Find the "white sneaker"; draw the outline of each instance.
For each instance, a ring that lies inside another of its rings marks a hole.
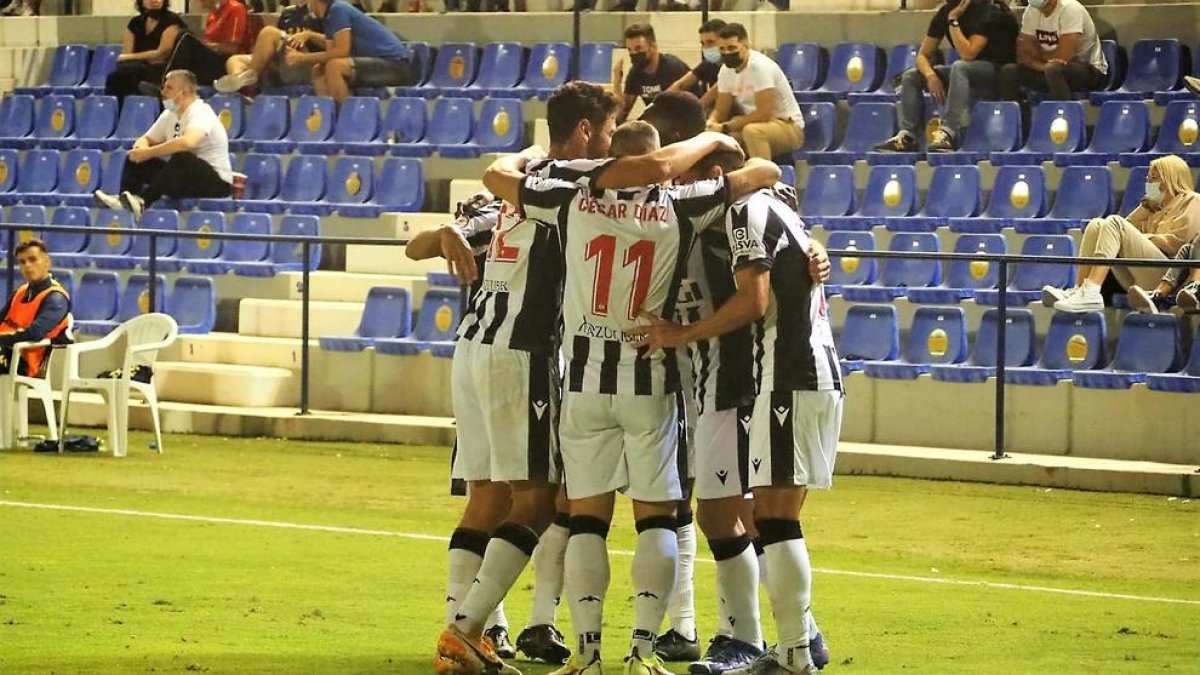
[[[105,208],[118,210],[125,208],[118,196],[110,195],[98,189],[93,192],[94,199],[98,205]]]
[[[1074,313],[1081,313],[1102,311],[1104,307],[1103,298],[1098,287],[1090,289],[1085,287],[1081,287],[1076,289],[1067,297],[1055,303],[1053,307],[1056,311]]]
[[[145,209],[144,199],[141,197],[128,191],[121,192],[120,200],[123,206],[132,213],[135,219],[140,219]]]
[[[1200,283],[1193,282],[1189,282],[1176,294],[1176,304],[1183,312],[1193,312],[1200,311]]]
[[[1137,311],[1141,313],[1155,314],[1159,312],[1155,301],[1158,299],[1157,292],[1149,292],[1137,285],[1132,285],[1127,290],[1127,296],[1130,306]]]
[[[1195,94],[1200,95],[1200,77],[1188,76],[1184,76],[1183,83],[1188,90]]]
[[[242,88],[256,84],[258,80],[258,73],[252,69],[248,69],[238,74],[226,75],[214,81],[213,85],[216,90],[223,93],[232,93],[241,90]]]
[[[1042,304],[1046,307],[1053,308],[1057,302],[1061,301],[1073,294],[1076,289],[1064,289],[1047,285],[1042,288]]]

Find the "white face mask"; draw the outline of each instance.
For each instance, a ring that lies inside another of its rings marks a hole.
[[[719,48],[715,47],[703,48],[702,53],[704,61],[711,63],[721,63],[721,54]]]
[[[1029,0],[1028,2],[1029,6],[1039,10],[1043,9],[1048,2],[1048,0]]]
[[[1147,201],[1153,204],[1161,204],[1164,195],[1158,182],[1146,182],[1144,196]]]
[[[163,107],[166,111],[174,113],[177,112],[179,107],[177,102],[172,99],[162,99]]]

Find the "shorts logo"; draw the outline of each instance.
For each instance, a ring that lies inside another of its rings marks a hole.
[[[773,409],[774,413],[779,425],[781,426],[785,425],[787,419],[790,411],[786,406],[780,406]]]
[[[727,480],[728,475],[728,471],[724,470],[716,471],[716,475],[722,485],[725,485]]]
[[[532,404],[536,416],[538,420],[542,419],[547,406],[547,403],[544,401],[538,400],[540,401],[534,401]]]
[[[752,462],[753,468],[756,474],[759,471],[762,461],[761,459],[753,459]]]
[[[744,433],[748,433],[750,425],[751,420],[751,416],[744,416],[740,418],[740,422]]]

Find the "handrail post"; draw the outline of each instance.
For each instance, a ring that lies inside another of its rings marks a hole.
[[[580,71],[581,45],[581,15],[580,0],[574,0],[572,4],[572,56],[569,74],[569,80],[577,79]]]
[[[994,448],[991,459],[997,460],[1006,458],[1005,449],[1005,393],[1007,334],[1007,293],[1008,275],[1007,262],[1004,258],[999,263],[998,277],[999,283],[997,350],[995,398],[995,435]]]
[[[153,313],[158,311],[158,305],[156,304],[157,294],[157,235],[152,233],[148,235],[150,240],[149,244],[148,261],[147,271],[149,276],[148,289],[148,304],[149,312]]]
[[[306,238],[302,244],[302,282],[301,291],[302,299],[301,372],[300,416],[309,414],[309,392],[310,360],[309,356],[310,284],[310,241]]]
[[[710,0],[701,0],[700,8],[701,10],[701,24],[705,23],[709,20],[710,4]]]
[[[16,228],[9,228],[7,231],[7,249],[8,253],[7,257],[6,274],[6,287],[13,290],[15,279],[15,257],[12,253],[15,247],[16,239]]]

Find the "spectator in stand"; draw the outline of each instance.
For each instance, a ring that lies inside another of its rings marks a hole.
[[[1152,160],[1147,174],[1145,196],[1127,218],[1116,215],[1090,220],[1084,231],[1079,251],[1082,257],[1153,259],[1167,260],[1178,255],[1185,244],[1200,235],[1200,195],[1193,191],[1190,169],[1184,160],[1174,154]],[[1068,291],[1047,286],[1043,290],[1043,303],[1059,311],[1074,312],[1100,311],[1104,308],[1101,286],[1110,269],[1122,288],[1131,289],[1136,286],[1141,290],[1154,284],[1168,271],[1165,267],[1116,267],[1079,265],[1077,287]]]
[[[281,12],[276,27],[263,27],[259,33],[250,52],[229,57],[225,65],[228,74],[214,81],[215,88],[219,91],[228,93],[255,86],[261,77],[273,85],[295,85],[308,83],[311,79],[312,67],[307,65],[288,65],[284,59],[285,48],[289,47],[302,52],[315,52],[323,50],[323,45],[317,41],[324,35],[323,21],[310,11],[307,0],[301,0],[297,4],[287,7]]]
[[[621,86],[623,64],[618,62],[614,69],[613,92],[623,91],[622,106],[617,118],[618,124],[626,120],[639,95],[645,104],[649,105],[657,94],[664,91],[690,71],[686,64],[676,56],[658,50],[654,29],[648,24],[633,24],[624,31],[625,47],[629,54],[631,68],[623,88]]]
[[[1149,291],[1138,285],[1129,286],[1128,295],[1130,306],[1143,313],[1157,313],[1170,307],[1172,294],[1177,306],[1184,311],[1193,312],[1200,311],[1200,268],[1175,267],[1168,270],[1156,287]],[[1181,247],[1174,257],[1176,261],[1200,262],[1200,235],[1197,236]]]
[[[715,102],[717,92],[716,87],[717,79],[721,66],[721,55],[719,45],[719,33],[727,24],[719,19],[711,19],[700,25],[699,36],[702,54],[701,61],[688,73],[674,82],[669,88],[670,91],[688,91],[699,95],[704,110],[711,110]]]
[[[708,119],[708,129],[731,134],[743,145],[748,156],[769,159],[799,150],[803,143],[803,116],[787,78],[775,61],[758,51],[750,49],[746,29],[739,23],[729,23],[719,32],[723,66],[718,75],[717,87],[718,93],[714,109]]]
[[[248,51],[252,39],[247,8],[241,0],[196,0],[196,7],[208,10],[203,38],[198,38],[190,32],[181,33],[172,54],[165,67],[167,72],[178,70],[188,70],[195,73],[199,85],[212,85],[215,79],[222,77],[226,71],[226,61],[233,55]],[[161,95],[159,82],[143,82],[138,88],[142,93],[156,97]]]
[[[0,17],[9,16],[39,16],[42,0],[13,0],[4,7],[0,12]],[[0,2],[0,6],[6,4],[5,2]]]
[[[928,92],[937,104],[946,104],[942,122],[928,146],[929,152],[950,152],[957,149],[968,122],[969,110],[976,99],[993,97],[999,68],[1015,61],[1015,47],[1018,31],[1018,24],[1008,5],[1000,0],[947,0],[935,14],[920,45],[915,67],[903,72],[897,110],[900,130],[894,137],[875,147],[880,152],[915,152],[918,148],[918,131],[924,112],[924,93]],[[947,39],[960,56],[959,60],[948,66],[934,64],[942,39]]]
[[[169,10],[169,0],[136,0],[138,14],[129,21],[123,36],[121,53],[116,67],[106,80],[105,93],[122,100],[127,96],[137,94],[140,82],[157,82],[161,80],[179,37],[188,30],[181,16]]]
[[[136,140],[127,155],[122,172],[120,197],[98,190],[94,192],[97,203],[108,208],[126,208],[139,218],[145,209],[164,196],[177,199],[230,197],[233,175],[226,132],[212,108],[197,96],[197,83],[194,73],[177,69],[165,75],[162,93],[164,110],[149,130]]]
[[[1050,100],[1072,100],[1072,91],[1089,91],[1103,87],[1106,82],[1108,67],[1093,20],[1079,0],[1031,0],[1023,13],[1017,45],[1017,62],[1006,65],[1000,70],[999,97],[1004,100],[1021,101],[1027,106],[1021,92],[1021,87],[1046,91]]]
[[[17,244],[13,251],[15,263],[24,281],[7,300],[0,314],[0,364],[4,373],[12,372],[9,367],[13,345],[23,342],[37,342],[48,338],[54,344],[68,343],[66,331],[69,322],[70,302],[67,292],[50,273],[51,260],[44,242],[35,238]],[[29,376],[40,376],[50,347],[40,349],[23,350],[16,373]]]

